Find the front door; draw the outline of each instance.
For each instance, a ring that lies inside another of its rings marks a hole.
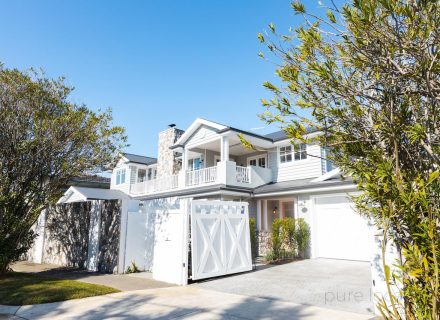
[[[267,159],[266,155],[258,155],[260,156],[249,157],[248,160],[248,166],[257,166],[265,168],[267,167]]]

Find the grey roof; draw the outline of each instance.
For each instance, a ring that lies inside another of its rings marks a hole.
[[[281,182],[270,183],[256,188],[253,191],[254,194],[261,194],[277,192],[289,191],[293,191],[301,189],[309,189],[342,185],[348,185],[353,184],[351,179],[340,180],[342,179],[333,179],[320,182],[312,182],[314,178],[311,179],[304,179],[296,180]]]
[[[131,162],[148,165],[157,163],[157,159],[155,158],[144,156],[127,153],[123,153],[123,156],[129,160]]]
[[[285,131],[284,130],[280,130],[272,133],[266,134],[265,137],[268,138],[272,139],[273,142],[284,140],[289,138]],[[314,127],[308,127],[310,128],[306,128],[306,133],[312,133],[317,131],[318,130]]]
[[[265,135],[265,137],[269,138],[274,141],[278,141],[287,139],[288,137],[285,131],[281,130],[279,131],[278,131]]]

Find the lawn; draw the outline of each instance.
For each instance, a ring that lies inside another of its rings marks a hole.
[[[86,283],[72,280],[65,280],[45,277],[24,273],[12,272],[0,277],[0,304],[7,305],[24,305],[45,303],[75,299],[101,295],[118,292],[119,290],[106,286]]]

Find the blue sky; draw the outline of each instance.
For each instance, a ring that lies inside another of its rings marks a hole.
[[[298,24],[298,17],[294,17],[288,1],[208,1],[204,0],[196,1],[77,1],[34,1],[0,0],[1,16],[0,23],[0,60],[5,66],[23,69],[31,67],[43,68],[50,77],[66,76],[69,83],[76,88],[72,96],[72,101],[85,104],[94,109],[112,107],[115,124],[124,126],[131,146],[127,148],[129,152],[153,156],[157,154],[157,134],[171,123],[176,123],[179,128],[185,129],[198,116],[247,130],[265,126],[256,115],[264,110],[260,103],[260,98],[271,96],[261,85],[265,80],[274,80],[274,65],[257,57],[257,53],[263,49],[255,35],[267,28],[268,22],[274,22],[280,31],[287,31],[289,26]],[[253,131],[259,133],[274,131],[276,127]],[[318,7],[318,1],[308,1],[309,8]]]

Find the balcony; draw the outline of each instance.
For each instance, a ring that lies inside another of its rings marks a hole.
[[[223,185],[239,187],[254,188],[272,181],[272,171],[267,168],[252,166],[237,166],[235,162],[231,161],[223,161],[214,166],[197,170],[188,171],[184,172],[182,171],[178,174],[147,181],[134,183],[130,185],[130,194],[134,196],[139,196],[156,194],[178,190],[201,188],[208,185],[223,184]]]

